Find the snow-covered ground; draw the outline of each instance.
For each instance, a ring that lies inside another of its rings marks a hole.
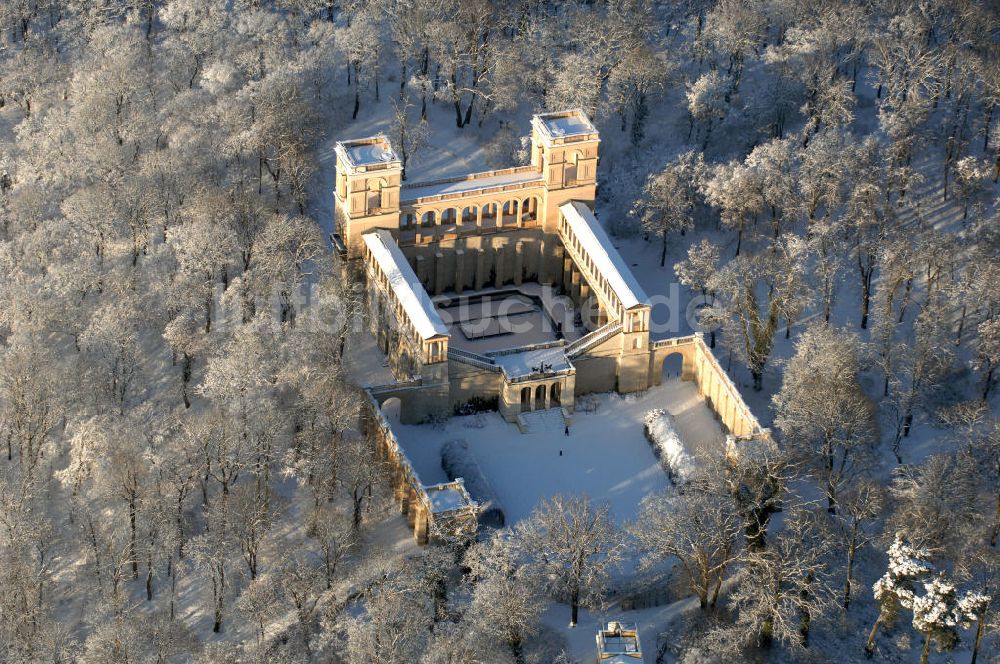
[[[648,493],[665,489],[670,483],[643,432],[643,415],[652,408],[664,408],[675,417],[679,433],[690,454],[721,454],[723,435],[712,413],[698,395],[693,383],[673,379],[640,395],[595,394],[596,412],[574,412],[568,437],[560,427],[538,427],[543,430],[524,434],[495,412],[452,418],[442,425],[402,425],[395,418],[392,428],[425,485],[449,480],[441,467],[440,450],[445,441],[465,438],[494,488],[510,523],[529,517],[540,499],[558,494],[585,494],[598,502],[608,502],[617,523],[622,524],[634,518],[638,504]]]

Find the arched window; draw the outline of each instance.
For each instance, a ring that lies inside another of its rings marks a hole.
[[[421,217],[421,227],[433,227],[436,223],[436,212],[432,211],[426,211]]]
[[[558,382],[552,384],[550,388],[550,400],[552,406],[559,406],[561,403],[560,399],[561,395],[561,386]]]
[[[382,208],[388,207],[387,203],[383,198],[388,194],[384,190],[388,184],[384,178],[377,178],[368,181],[369,189],[368,193],[367,214],[376,214],[381,212]]]

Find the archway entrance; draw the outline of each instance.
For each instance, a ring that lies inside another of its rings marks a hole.
[[[391,397],[382,402],[380,408],[385,417],[392,422],[397,423],[400,421],[402,404],[400,399],[397,397]]]
[[[528,412],[531,408],[531,387],[525,387],[521,389],[520,402],[521,412]]]
[[[664,359],[661,372],[662,381],[673,380],[678,380],[681,378],[683,369],[683,355],[679,352],[669,354]]]
[[[550,405],[554,407],[561,405],[560,396],[561,398],[561,387],[560,383],[553,383],[550,388]]]
[[[546,386],[543,384],[537,386],[535,390],[535,409],[544,409],[546,406],[545,400],[546,394]]]

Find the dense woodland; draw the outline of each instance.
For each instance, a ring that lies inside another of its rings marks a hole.
[[[670,594],[683,605],[645,661],[823,661],[882,660],[991,661],[1000,622],[1000,427],[996,394],[1000,353],[1000,107],[1000,12],[989,0],[685,0],[510,0],[0,0],[0,487],[0,660],[8,662],[207,662],[538,663],[582,661],[540,617],[547,610],[564,619],[614,598],[622,562],[671,571]],[[477,141],[500,167],[524,159],[523,121],[532,111],[582,107],[602,130],[599,211],[617,238],[648,246],[702,308],[719,360],[744,383],[761,420],[772,424],[777,443],[750,447],[736,460],[710,459],[677,491],[648,497],[623,531],[587,496],[555,496],[526,521],[476,542],[450,540],[402,555],[385,542],[386,523],[399,519],[369,442],[356,431],[360,395],[341,367],[346,345],[359,333],[357,295],[333,264],[322,228],[330,229],[330,140],[352,136],[351,122],[382,110],[390,138],[405,160],[420,154],[435,129],[432,110]]]

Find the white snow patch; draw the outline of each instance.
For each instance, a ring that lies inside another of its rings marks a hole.
[[[593,501],[609,503],[614,519],[620,524],[634,518],[641,499],[651,492],[666,490],[671,484],[645,437],[643,417],[648,410],[661,406],[674,414],[680,438],[690,446],[699,446],[706,453],[722,453],[723,435],[711,411],[699,396],[693,382],[670,381],[639,395],[600,394],[587,397],[599,404],[595,412],[574,412],[567,437],[562,428],[522,434],[496,412],[452,418],[439,425],[404,425],[394,420],[391,425],[404,452],[425,484],[449,481],[441,465],[441,449],[446,442],[458,438],[465,439],[504,509],[507,523],[517,522],[529,516],[540,500],[558,494],[587,494]]]
[[[667,473],[675,483],[681,483],[690,478],[695,469],[694,459],[686,451],[684,445],[677,432],[673,418],[668,412],[661,408],[656,408],[647,412],[644,417],[644,423],[646,435],[654,449],[654,453],[658,456]]]

